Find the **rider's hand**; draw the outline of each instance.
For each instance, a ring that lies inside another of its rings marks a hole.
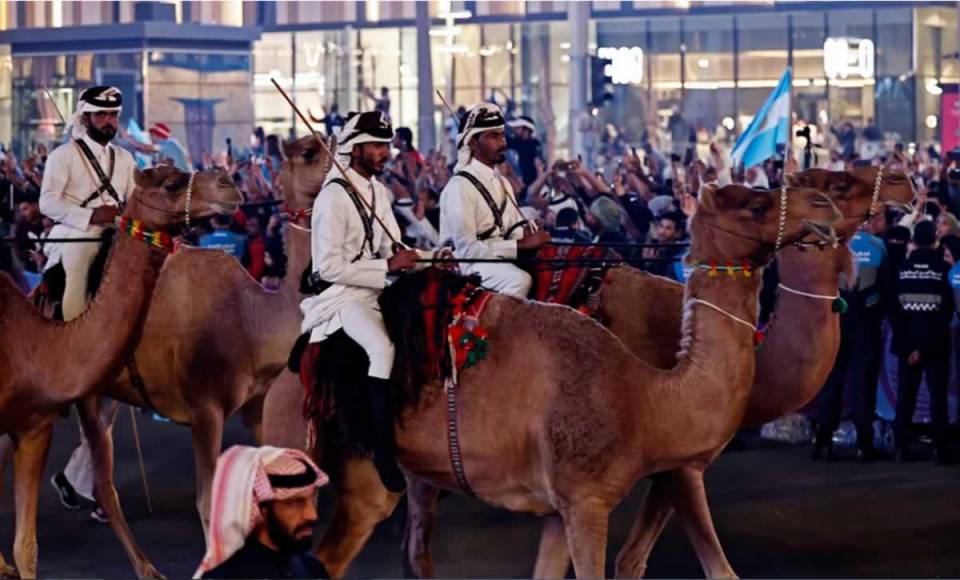
[[[417,252],[413,250],[401,250],[388,259],[388,271],[392,273],[401,272],[411,270],[416,266],[419,256]]]
[[[104,206],[94,209],[90,221],[90,225],[99,225],[112,224],[116,218],[121,214],[118,208],[114,206]]]
[[[550,235],[543,229],[533,233],[528,233],[522,238],[517,241],[517,248],[525,250],[538,249],[550,241]]]

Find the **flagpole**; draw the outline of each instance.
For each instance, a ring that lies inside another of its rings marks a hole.
[[[792,157],[792,145],[794,136],[793,113],[793,101],[794,91],[792,71],[792,66],[787,66],[787,72],[789,76],[788,101],[788,136],[785,150],[784,167],[784,181],[785,181],[789,159]]]

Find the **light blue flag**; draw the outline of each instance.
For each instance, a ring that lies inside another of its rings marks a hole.
[[[785,145],[790,138],[790,92],[792,80],[792,72],[789,66],[774,90],[760,109],[748,127],[737,139],[732,154],[734,164],[742,163],[745,169],[760,164],[777,154],[777,145]]]

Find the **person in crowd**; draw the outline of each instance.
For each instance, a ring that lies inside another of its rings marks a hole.
[[[186,148],[173,136],[170,128],[167,124],[161,123],[155,123],[150,128],[148,132],[153,140],[154,154],[158,163],[168,163],[173,165],[182,171],[191,171],[193,166]]]
[[[532,118],[528,116],[521,116],[508,122],[507,125],[512,131],[507,137],[508,148],[516,152],[519,171],[523,181],[524,188],[529,187],[537,178],[538,174],[536,162],[542,159],[542,147],[540,141],[535,137],[536,131],[536,126]]]
[[[210,233],[202,235],[199,240],[199,246],[203,248],[221,250],[233,256],[242,262],[246,259],[247,253],[247,240],[245,235],[232,231],[233,218],[228,215],[216,215],[211,220],[213,231]]]
[[[683,240],[685,233],[685,218],[681,212],[668,212],[657,217],[649,239],[650,243],[664,245],[657,247],[648,247],[643,249],[643,257],[647,260],[642,267],[648,272],[673,279],[679,280],[677,270],[675,266],[682,254],[686,251],[686,246],[674,245]]]
[[[389,122],[391,119],[391,100],[389,94],[389,89],[386,87],[381,87],[379,97],[377,97],[369,87],[364,87],[364,95],[374,103],[374,110],[381,112],[385,115]]]
[[[856,132],[851,122],[845,122],[839,129],[835,126],[830,128],[831,133],[835,135],[839,143],[844,158],[852,158],[856,153]]]
[[[818,398],[818,421],[812,458],[830,461],[833,457],[833,434],[841,422],[845,387],[850,386],[853,405],[853,418],[857,431],[857,460],[868,462],[882,457],[873,445],[873,423],[875,418],[876,390],[883,353],[882,323],[888,308],[884,303],[884,269],[888,258],[882,237],[886,226],[885,215],[881,213],[873,218],[866,229],[860,231],[850,240],[850,248],[855,260],[855,272],[851,280],[845,275],[841,280],[840,296],[848,305],[847,311],[841,314],[841,344],[832,370]]]
[[[327,484],[330,478],[302,451],[267,446],[255,447],[236,445],[224,452],[218,460],[214,475],[210,519],[206,537],[206,552],[193,578],[329,578],[326,568],[312,555],[313,529],[317,521],[317,490]]]
[[[247,243],[245,255],[244,265],[250,274],[256,281],[261,282],[266,270],[266,243],[263,234],[260,220],[257,216],[252,216],[247,219],[245,227],[247,238]]]
[[[949,278],[950,267],[937,246],[935,224],[929,221],[923,221],[916,225],[913,234],[913,249],[899,270],[895,290],[897,300],[893,312],[893,352],[898,358],[897,372],[898,386],[895,425],[896,461],[910,460],[910,434],[918,391],[922,379],[926,378],[931,400],[934,447],[934,463],[949,463],[947,400],[951,343],[950,325],[955,313],[954,295]]]
[[[406,127],[398,127],[395,134],[393,145],[399,151],[394,161],[399,170],[399,176],[402,177],[404,187],[410,188],[414,186],[418,176],[422,173],[425,165],[425,159],[417,150],[414,146],[413,138],[413,134],[410,128]]]
[[[554,221],[554,226],[550,230],[551,241],[558,242],[587,243],[591,241],[591,237],[580,229],[580,216],[576,209],[569,207],[564,207],[556,215]]]

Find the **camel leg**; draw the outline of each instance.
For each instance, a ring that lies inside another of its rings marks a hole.
[[[158,578],[162,577],[136,543],[121,507],[113,479],[113,447],[112,434],[100,419],[99,402],[96,397],[90,397],[81,401],[77,406],[82,430],[89,443],[93,460],[96,496],[101,507],[108,516],[111,527],[122,545],[138,577]]]
[[[350,458],[344,466],[343,475],[338,483],[338,498],[332,522],[315,551],[315,555],[324,565],[332,578],[341,578],[371,535],[376,525],[391,515],[398,504],[401,494],[388,492],[383,486],[371,460],[364,458]]]
[[[253,433],[257,445],[264,445],[263,418],[263,413],[265,394],[263,395],[256,395],[247,401],[241,408],[242,419],[245,426],[249,428]]]
[[[196,506],[202,522],[205,536],[209,526],[210,507],[212,483],[217,461],[221,450],[223,433],[224,419],[222,411],[208,404],[202,405],[193,413],[191,420],[191,430],[194,450],[196,471],[196,488],[197,492]]]
[[[557,514],[545,516],[533,578],[565,578],[570,564],[570,553],[568,547],[566,533],[562,517]]]
[[[14,560],[22,578],[37,578],[38,547],[36,535],[36,522],[38,493],[50,445],[52,433],[52,426],[47,426],[40,431],[27,437],[18,443],[14,458],[14,485],[16,509],[16,525],[14,547]]]
[[[703,468],[688,467],[671,472],[669,484],[672,504],[682,519],[688,536],[702,565],[706,578],[736,578],[736,574],[725,556],[714,527],[707,500],[703,477]]]
[[[639,578],[644,576],[649,555],[662,531],[673,513],[673,507],[669,493],[669,473],[661,473],[654,476],[626,542],[618,554],[615,574],[617,578]]]
[[[15,449],[12,438],[8,435],[4,435],[0,437],[0,496],[2,496],[3,486],[7,464],[12,460]],[[7,563],[1,551],[0,553],[0,578],[7,577],[12,577],[16,575],[16,569]]]
[[[408,502],[406,524],[404,538],[404,564],[407,577],[430,578],[434,577],[434,565],[429,548],[429,542],[437,509],[439,494],[439,489],[417,479],[408,478],[407,498]]]
[[[574,503],[562,511],[568,544],[577,578],[605,578],[605,555],[609,522],[610,507],[601,501],[588,499]]]

